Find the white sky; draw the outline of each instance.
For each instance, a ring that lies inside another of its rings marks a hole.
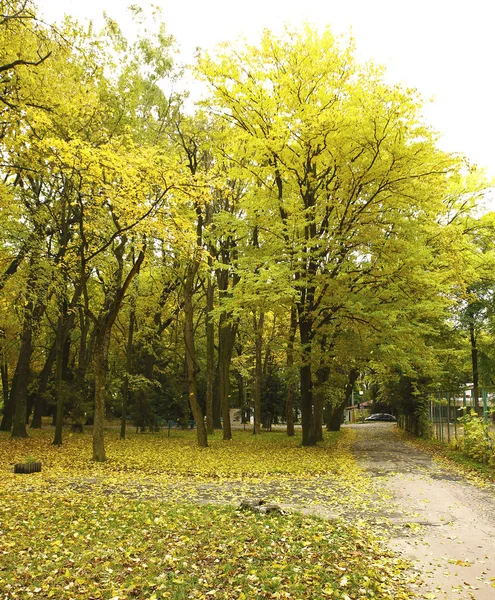
[[[442,136],[440,144],[445,150],[463,153],[474,163],[484,167],[490,177],[495,177],[495,0],[244,0],[155,0],[153,4],[161,6],[168,31],[178,42],[183,60],[188,61],[196,47],[209,48],[222,41],[235,39],[241,35],[253,42],[264,27],[277,31],[285,24],[295,25],[307,21],[318,26],[330,25],[334,33],[347,33],[352,28],[361,60],[371,59],[387,67],[388,78],[418,89],[426,99],[432,98],[434,102],[425,109],[425,117]],[[133,2],[146,6],[145,0],[37,0],[40,11],[48,21],[59,20],[65,12],[79,18],[92,18],[97,24],[103,11],[119,22],[126,23],[126,7]]]

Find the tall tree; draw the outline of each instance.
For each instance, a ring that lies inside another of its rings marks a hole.
[[[199,72],[212,88],[211,107],[232,121],[246,142],[240,149],[250,173],[272,193],[272,201],[261,208],[278,214],[292,246],[284,251],[293,255],[293,276],[301,351],[300,378],[303,445],[316,444],[314,413],[312,356],[317,332],[331,317],[332,303],[325,300],[347,275],[350,265],[363,271],[387,257],[382,249],[392,238],[398,241],[410,222],[433,224],[444,209],[442,202],[447,192],[447,178],[457,167],[456,160],[435,148],[435,134],[421,123],[420,101],[412,91],[385,84],[381,70],[371,65],[360,66],[354,58],[352,42],[343,48],[328,30],[320,34],[307,27],[300,31],[287,31],[281,38],[266,31],[258,46],[241,49],[223,46],[212,59],[206,54],[200,61]],[[353,294],[350,286],[342,293]]]

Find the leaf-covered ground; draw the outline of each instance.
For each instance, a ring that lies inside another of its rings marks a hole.
[[[358,467],[348,447],[353,434],[352,430],[330,438],[318,448],[301,448],[299,438],[289,439],[280,433],[264,434],[256,438],[247,432],[234,432],[234,440],[224,443],[218,434],[211,439],[209,449],[197,448],[193,432],[173,432],[170,438],[165,434],[132,435],[120,442],[116,432],[107,432],[107,463],[92,464],[90,435],[67,436],[62,449],[51,446],[51,432],[43,431],[26,440],[12,440],[2,433],[0,441],[0,599],[32,598],[81,599],[221,598],[226,599],[284,598],[397,599],[414,597],[407,589],[406,564],[390,553],[369,524],[368,514],[378,511],[383,500],[371,481]],[[262,515],[237,510],[240,500],[247,497],[260,497],[293,509],[286,515]],[[13,475],[13,462],[24,462],[29,455],[43,464],[41,474]]]

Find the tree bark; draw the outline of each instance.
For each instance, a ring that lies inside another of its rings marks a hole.
[[[321,365],[316,374],[317,382],[317,387],[314,394],[315,400],[315,408],[314,412],[315,416],[315,436],[317,442],[323,441],[323,432],[322,428],[323,422],[323,411],[325,400],[325,385],[329,379],[330,373],[329,367]]]
[[[64,315],[60,315],[58,319],[56,337],[56,350],[55,373],[56,406],[56,421],[53,445],[62,446],[63,411],[63,396],[62,381],[63,361],[64,337]]]
[[[123,384],[122,393],[122,413],[121,418],[120,439],[125,439],[126,435],[127,414],[129,390],[129,379],[132,369],[132,357],[133,341],[135,317],[135,309],[132,307],[129,318],[129,323],[127,344],[126,351],[126,371]]]
[[[93,449],[93,460],[97,462],[105,462],[106,456],[104,442],[105,393],[107,363],[111,328],[109,327],[104,329],[95,346],[94,359],[95,396],[94,401]]]
[[[33,334],[40,321],[46,306],[40,299],[41,291],[37,290],[38,282],[37,266],[32,256],[28,276],[26,302],[23,318],[23,326],[18,360],[16,368],[15,385],[12,386],[11,394],[14,411],[12,438],[20,438],[29,437],[26,430],[27,400],[30,371],[30,363],[33,350]]]
[[[78,360],[75,378],[75,382],[77,393],[71,412],[71,432],[82,433],[84,428],[84,418],[83,401],[82,399],[85,395],[85,382],[87,370],[91,360],[88,351],[88,345],[89,321],[85,314],[85,310],[81,306],[79,309],[79,327],[80,335],[78,353]]]
[[[329,404],[327,414],[326,427],[327,431],[331,431],[335,432],[340,431],[343,415],[345,408],[346,403],[344,399],[343,401],[338,404],[333,406]]]
[[[21,345],[16,372],[17,377],[16,386],[12,388],[11,393],[13,397],[14,411],[14,415],[12,433],[12,438],[23,438],[28,437],[26,429],[26,417],[27,399],[30,368],[30,363],[33,347],[33,318],[32,313],[33,305],[32,301],[28,301],[24,319],[23,330],[21,336]]]
[[[207,434],[202,411],[197,398],[197,373],[198,369],[196,359],[194,336],[194,313],[192,300],[194,291],[194,280],[199,264],[195,262],[187,267],[184,288],[184,331],[187,385],[189,404],[196,424],[197,438],[199,447],[207,447]]]
[[[116,280],[116,284],[112,288],[112,294],[106,299],[104,308],[95,327],[96,333],[93,359],[94,363],[95,389],[95,400],[93,434],[93,460],[97,462],[104,462],[106,458],[104,442],[105,391],[108,354],[111,330],[119,311],[126,292],[132,280],[138,273],[145,256],[145,246],[140,252],[137,259],[128,273],[124,283],[120,284],[123,265],[122,260],[125,244],[124,239],[117,250],[117,257],[120,264],[119,271]]]
[[[469,324],[471,351],[472,376],[473,378],[473,405],[476,411],[479,405],[479,377],[478,356],[478,352],[476,334],[473,318],[471,318]]]
[[[34,399],[34,410],[30,428],[33,429],[40,429],[42,426],[42,418],[45,396],[47,391],[48,385],[52,370],[56,357],[56,342],[54,342],[51,347],[42,369],[38,377],[38,384]]]
[[[4,407],[3,412],[2,424],[0,426],[0,430],[3,430],[3,421],[7,413],[10,413],[10,424],[7,430],[10,430],[12,423],[12,412],[10,404],[9,387],[8,366],[6,350],[6,339],[5,332],[0,329],[1,358],[1,362],[0,367],[2,387],[3,403]]]
[[[263,339],[264,313],[262,309],[260,309],[259,318],[256,317],[256,310],[253,316],[253,320],[255,340],[255,373],[254,396],[254,421],[253,434],[261,434],[261,397],[262,387],[263,365],[262,357]]]
[[[206,336],[207,368],[206,407],[206,412],[207,434],[213,434],[214,430],[214,414],[213,410],[214,398],[215,365],[214,324],[212,313],[214,306],[214,288],[211,275],[209,273],[207,281],[206,306]],[[212,261],[210,257],[209,262],[210,270]]]
[[[14,413],[15,399],[17,383],[17,369],[11,382],[10,393],[8,389],[7,392],[8,399],[4,406],[2,420],[0,426],[0,431],[11,431],[13,423]]]
[[[230,367],[235,336],[235,327],[226,318],[223,314],[220,318],[219,337],[219,362],[218,366],[219,372],[219,396],[222,419],[223,419],[223,439],[228,440],[232,439],[230,416]]]
[[[314,412],[312,381],[311,356],[312,330],[312,323],[310,317],[304,311],[300,311],[299,316],[299,322],[300,338],[303,351],[303,362],[300,368],[301,406],[302,438],[302,446],[312,446],[316,445],[316,440]]]
[[[287,369],[289,377],[289,383],[286,406],[287,435],[291,437],[295,435],[294,422],[294,411],[295,385],[293,380],[294,352],[294,344],[297,327],[297,314],[294,304],[291,308],[291,311],[289,337],[287,347]]]

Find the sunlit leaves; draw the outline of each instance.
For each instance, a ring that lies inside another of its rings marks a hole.
[[[108,446],[109,461],[104,464],[89,464],[89,439],[85,436],[72,436],[63,449],[53,447],[42,433],[29,440],[0,439],[1,464],[24,459],[27,452],[43,460],[43,473],[28,477],[15,476],[4,468],[0,475],[3,490],[0,505],[0,550],[2,557],[0,580],[6,599],[40,596],[59,599],[114,598],[256,598],[371,598],[396,599],[409,597],[405,586],[404,563],[388,552],[363,520],[320,519],[291,513],[269,517],[235,509],[235,505],[258,486],[264,496],[305,509],[326,507],[336,511],[343,502],[354,511],[365,511],[374,489],[360,471],[346,448],[349,440],[340,439],[311,450],[299,447],[300,440],[287,440],[278,433],[254,440],[251,434],[238,432],[232,442],[226,443],[214,436],[209,448],[197,448],[191,434],[173,431],[170,438],[165,434],[133,436],[123,442],[113,437]]]

